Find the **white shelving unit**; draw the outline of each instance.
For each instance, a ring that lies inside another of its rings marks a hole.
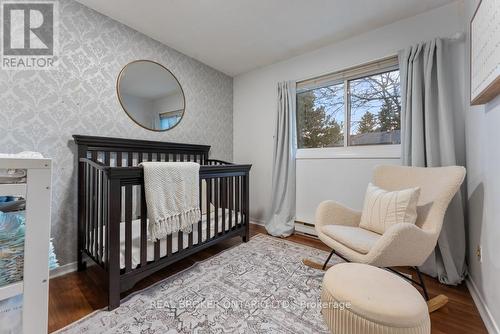
[[[48,319],[48,281],[49,275],[48,262],[50,231],[51,176],[51,159],[0,158],[0,169],[23,169],[27,171],[26,183],[14,184],[0,184],[0,196],[23,196],[26,200],[26,212],[23,277],[23,281],[0,287],[0,301],[18,295],[23,294],[22,318],[23,322],[23,333],[28,334],[47,333]]]

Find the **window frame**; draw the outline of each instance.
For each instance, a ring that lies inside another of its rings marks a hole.
[[[332,151],[341,149],[361,147],[364,149],[352,150],[362,152],[361,156],[365,156],[367,151],[371,151],[373,149],[366,149],[367,147],[380,149],[380,147],[394,147],[385,151],[395,152],[402,144],[377,144],[351,145],[351,140],[350,136],[351,124],[350,82],[359,79],[400,69],[397,55],[372,62],[348,68],[343,70],[309,79],[296,82],[296,103],[299,94],[305,92],[337,84],[343,83],[344,87],[344,107],[343,146],[306,148],[299,148],[297,144],[297,150],[327,150]],[[299,133],[298,123],[296,120],[296,132]],[[323,156],[323,154],[315,154],[312,156]],[[394,156],[394,152],[389,155]],[[369,157],[373,154],[368,153]]]

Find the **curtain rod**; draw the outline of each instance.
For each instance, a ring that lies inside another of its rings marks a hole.
[[[338,70],[331,70],[318,75],[303,77],[298,79],[292,80],[299,84],[308,81],[316,80],[322,77],[333,74],[337,72],[346,71],[362,66],[364,66],[379,62],[393,58],[398,56],[397,53],[388,56],[364,63],[360,63],[356,65],[351,66],[347,68]],[[466,35],[464,31],[459,31],[446,38],[447,39],[455,41],[465,41],[465,35]]]

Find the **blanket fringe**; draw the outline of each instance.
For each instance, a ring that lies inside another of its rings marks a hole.
[[[192,226],[200,220],[201,216],[200,208],[194,208],[179,214],[167,217],[164,217],[157,219],[155,224],[149,224],[149,236],[151,240],[155,241],[166,237],[171,234],[181,231],[189,234],[192,230]]]

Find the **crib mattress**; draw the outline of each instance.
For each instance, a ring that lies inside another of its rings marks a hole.
[[[136,268],[140,263],[141,222],[140,219],[132,220],[132,268]],[[125,225],[122,221],[120,232],[120,268],[125,268]],[[230,230],[229,219],[232,214],[232,223],[234,227],[237,217],[238,225],[242,223],[242,218],[241,214],[234,211],[230,211],[226,209],[225,216],[225,223],[224,230],[226,231]],[[154,243],[148,237],[147,246],[147,261],[154,261]],[[207,214],[202,214],[202,241],[207,240]],[[215,212],[210,213],[210,237],[215,237]],[[172,254],[178,251],[178,233],[172,233]],[[167,247],[165,239],[160,239],[160,257],[167,255]],[[223,232],[222,219],[223,213],[221,208],[218,211],[218,233]],[[198,244],[198,223],[193,226],[193,239],[192,244],[194,245]],[[188,234],[183,232],[183,248],[188,248]]]

